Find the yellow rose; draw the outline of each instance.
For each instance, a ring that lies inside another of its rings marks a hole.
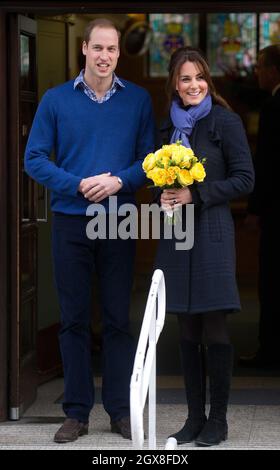
[[[194,166],[190,169],[190,173],[194,180],[201,182],[203,181],[206,175],[206,173],[203,165],[199,162],[198,162],[194,164]]]
[[[143,170],[146,172],[150,171],[155,165],[155,155],[153,153],[149,153],[145,158],[142,165]]]
[[[180,171],[180,168],[177,166],[169,166],[167,170],[168,173],[170,177],[171,177],[175,180],[179,171]]]
[[[153,175],[155,171],[156,169],[157,171],[157,167],[152,168],[154,169],[149,170],[146,174],[147,178],[152,179],[153,179]]]
[[[171,145],[163,145],[162,149],[160,150],[162,150],[162,154],[165,156],[170,157],[172,156],[172,150]]]
[[[194,157],[194,153],[192,149],[190,148],[189,148],[182,146],[183,148],[183,155],[185,158],[189,158]]]
[[[181,167],[186,168],[184,167],[188,168],[192,165],[190,165],[191,160],[194,156],[194,154],[191,148],[188,148],[182,145],[176,145],[173,152],[173,161],[174,159],[177,165],[178,163]]]
[[[173,166],[169,166],[166,171],[167,175],[166,185],[167,183],[169,186],[174,184],[174,180],[175,181],[177,177],[177,173],[179,169],[179,167]]]
[[[179,146],[176,146],[172,152],[172,158],[173,162],[177,165],[181,162],[183,158],[182,151],[181,151]]]
[[[191,175],[189,170],[185,169],[180,169],[177,176],[178,181],[183,187],[186,186],[190,185],[193,183],[193,179],[192,175]]]
[[[181,161],[179,165],[181,169],[182,168],[185,168],[189,169],[191,167],[192,159],[187,157],[185,157],[184,156],[183,161]]]
[[[155,154],[156,161],[160,161],[162,158],[166,156],[166,152],[162,149],[160,149],[156,151]]]
[[[161,169],[161,168],[156,167],[146,174],[149,179],[152,179],[155,185],[158,186],[164,186],[166,183],[167,177],[167,173],[165,169]]]
[[[163,148],[156,151],[155,154],[156,165],[161,168],[168,168],[168,165],[169,167],[171,161],[170,152],[168,149],[164,148]]]
[[[166,168],[166,170],[169,166],[171,162],[171,160],[169,156],[163,156],[160,160],[160,162],[157,162],[161,164],[161,167]]]
[[[175,143],[171,143],[173,144],[169,144],[168,146],[170,150],[171,154],[172,154],[175,149],[179,147],[179,144]]]

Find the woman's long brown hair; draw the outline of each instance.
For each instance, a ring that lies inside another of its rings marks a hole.
[[[216,90],[211,77],[208,64],[203,54],[199,49],[188,46],[177,49],[172,55],[170,61],[168,70],[169,74],[167,81],[166,88],[168,99],[168,106],[170,107],[173,99],[178,98],[178,94],[176,90],[176,84],[179,73],[182,66],[185,62],[192,62],[196,64],[203,76],[208,85],[209,91],[210,94],[214,103],[219,104],[227,108],[227,109],[231,109],[229,105],[224,98],[219,95]]]

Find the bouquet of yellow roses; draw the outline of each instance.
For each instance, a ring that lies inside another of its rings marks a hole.
[[[206,175],[204,164],[206,160],[204,157],[200,162],[191,149],[181,145],[181,141],[176,141],[178,142],[167,145],[163,145],[162,148],[153,153],[149,153],[145,158],[142,165],[143,169],[146,174],[147,178],[153,181],[153,187],[159,187],[163,189],[180,188],[188,186],[194,183],[195,181],[202,182]],[[172,224],[174,211],[170,208],[166,213]]]

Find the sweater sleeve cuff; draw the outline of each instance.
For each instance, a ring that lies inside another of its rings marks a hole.
[[[79,186],[82,179],[81,177],[77,177],[73,175],[71,179],[70,186],[71,195],[76,196],[79,192]]]
[[[120,193],[125,192],[130,192],[130,188],[127,177],[124,174],[124,172],[120,172],[113,175],[121,178],[121,179],[123,183],[122,187],[120,188],[118,192]]]

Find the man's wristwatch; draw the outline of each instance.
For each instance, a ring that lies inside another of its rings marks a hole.
[[[121,178],[119,177],[117,177],[118,183],[122,186],[123,186],[123,182]]]

